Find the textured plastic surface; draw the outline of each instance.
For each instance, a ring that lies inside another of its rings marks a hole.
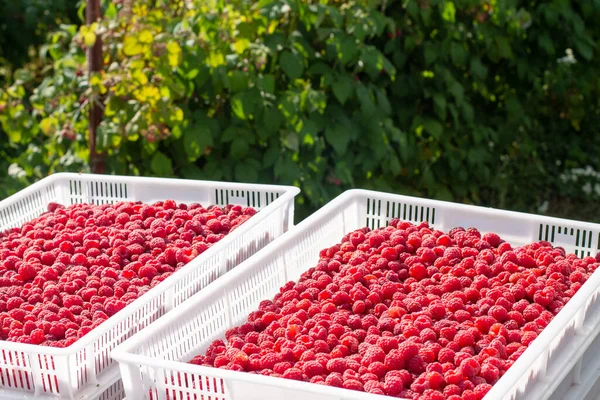
[[[71,346],[63,349],[0,341],[0,399],[19,398],[64,398],[75,399],[90,390],[95,390],[118,376],[118,368],[109,355],[114,347],[188,298],[288,230],[293,224],[294,197],[300,192],[296,187],[166,179],[76,174],[55,174],[0,202],[0,230],[18,226],[46,211],[48,203],[55,202],[67,205],[81,202],[100,204],[129,200],[150,203],[171,198],[182,203],[200,203],[205,206],[214,205],[239,204],[256,208],[259,212],[208,250]],[[108,394],[103,400],[117,399]]]
[[[484,232],[494,231],[514,245],[521,245],[539,240],[547,240],[581,256],[594,255],[598,252],[600,225],[498,210],[353,189],[343,194],[235,269],[118,347],[112,355],[119,363],[128,400],[152,399],[157,400],[305,400],[351,400],[385,398],[357,392],[307,383],[198,366],[184,363],[207,348],[212,340],[223,337],[228,328],[243,323],[249,313],[257,308],[261,300],[273,297],[285,282],[298,279],[304,271],[316,264],[320,250],[339,242],[346,233],[366,225],[372,228],[384,226],[394,217],[418,223],[425,219],[436,228],[446,231],[456,226],[475,227]],[[598,353],[587,348],[598,332],[600,313],[597,302],[600,289],[600,270],[598,270],[555,318],[486,396],[484,400],[516,399],[539,400],[551,398],[556,389],[573,388],[583,381],[589,364],[598,364]],[[552,399],[567,398],[565,392]]]

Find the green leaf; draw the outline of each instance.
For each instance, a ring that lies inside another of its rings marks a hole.
[[[337,123],[327,127],[325,131],[325,138],[328,143],[332,146],[337,154],[342,155],[346,153],[350,140],[350,138],[346,130],[341,124]]]
[[[260,167],[260,163],[254,159],[250,159],[243,162],[235,164],[234,173],[235,177],[237,181],[243,182],[254,183],[258,181],[258,172]]]
[[[299,149],[299,137],[297,133],[295,132],[288,132],[288,134],[284,137],[283,142],[284,146],[292,150],[297,152]]]
[[[293,161],[289,154],[291,152],[284,152],[276,161],[273,170],[275,177],[281,178],[282,182],[290,184],[295,180],[297,180],[299,175],[299,168],[296,162]]]
[[[282,114],[276,107],[270,107],[265,109],[263,116],[263,123],[266,128],[267,132],[272,134],[277,132],[281,126],[284,120],[284,116]]]
[[[461,103],[463,101],[464,95],[464,88],[459,82],[455,81],[450,85],[449,89],[450,93],[452,93],[455,98],[457,103]]]
[[[321,62],[317,62],[317,63],[312,64],[309,68],[307,72],[311,75],[330,75],[331,73],[331,67],[325,63]]]
[[[202,180],[205,177],[202,170],[196,166],[192,164],[188,164],[181,168],[181,176],[186,179]]]
[[[486,78],[487,74],[487,68],[482,64],[480,59],[477,57],[471,58],[470,69],[472,73],[475,77],[476,78],[480,80],[484,80]]]
[[[371,98],[371,92],[365,85],[361,84],[357,86],[356,93],[358,98],[361,105],[361,108],[366,116],[374,116],[376,109],[374,104]]]
[[[357,53],[357,48],[356,43],[354,38],[350,36],[346,36],[342,40],[337,47],[338,57],[343,66],[348,63],[353,60],[353,59]]]
[[[442,7],[441,14],[443,19],[448,22],[453,23],[455,22],[456,9],[454,3],[450,1],[444,1]]]
[[[231,99],[231,104],[232,110],[237,118],[244,120],[250,119],[254,112],[256,107],[261,99],[260,94],[257,94],[253,89],[252,91],[248,91],[234,95]]]
[[[277,146],[270,146],[264,153],[262,166],[266,168],[271,168],[275,163],[279,157],[282,151],[279,145],[275,145]]]
[[[275,82],[275,78],[272,74],[268,74],[259,78],[258,83],[258,87],[265,92],[271,94],[275,94],[276,83]]]
[[[550,35],[546,32],[544,33],[538,37],[538,45],[549,55],[554,55],[555,51],[555,49]]]
[[[332,90],[336,98],[340,103],[340,104],[344,105],[353,90],[354,83],[353,79],[346,75],[341,75],[332,86]]]
[[[342,182],[346,184],[353,185],[353,180],[352,171],[348,166],[346,162],[342,161],[341,162],[337,162],[335,166],[335,174]]]
[[[587,38],[575,37],[574,42],[576,49],[586,61],[592,60],[594,54],[595,44],[594,42]]]
[[[232,125],[225,129],[220,137],[221,142],[225,142],[224,143],[233,141],[236,138],[240,135],[240,130],[242,129],[238,126],[236,125]]]
[[[156,175],[163,176],[172,176],[173,174],[172,163],[171,159],[167,157],[164,153],[158,151],[154,153],[154,154],[151,160],[151,169]]]
[[[472,106],[467,102],[463,102],[462,105],[462,113],[464,120],[470,123],[473,122],[474,118],[474,110]]]
[[[302,58],[299,55],[288,50],[284,50],[281,54],[279,59],[281,67],[288,77],[292,80],[298,79],[302,75],[304,71],[304,66]]]
[[[441,120],[445,120],[446,118],[446,101],[445,97],[441,94],[440,93],[436,93],[433,97],[434,106],[434,110],[435,112]]]
[[[437,59],[439,53],[435,45],[431,43],[426,43],[424,47],[424,51],[425,65],[429,66],[430,65]]]
[[[244,136],[240,135],[232,141],[230,150],[231,156],[235,159],[240,159],[247,155],[249,150],[249,144]]]
[[[452,43],[450,47],[450,53],[453,63],[459,66],[465,66],[466,64],[467,57],[467,53],[462,43],[460,43],[452,42]]]
[[[444,201],[454,201],[454,196],[450,190],[445,186],[439,186],[435,194],[435,198]]]
[[[423,121],[423,125],[424,129],[436,139],[440,139],[443,132],[443,126],[439,121],[431,119],[426,119]]]
[[[106,9],[106,10],[104,13],[104,18],[109,19],[114,19],[117,15],[117,9],[116,5],[112,2],[110,2]]]
[[[393,80],[396,73],[396,69],[392,63],[376,48],[372,46],[368,46],[361,51],[361,59],[364,64],[365,71],[371,79],[376,79],[381,73],[388,74],[391,78]]]
[[[386,94],[384,90],[380,89],[376,91],[377,102],[378,108],[382,111],[385,116],[388,116],[392,114],[392,109],[390,103]]]
[[[499,57],[507,59],[511,59],[513,56],[512,48],[511,47],[509,41],[506,37],[502,36],[497,36],[494,38]]]
[[[398,158],[394,153],[388,155],[387,162],[388,160],[388,166],[393,175],[398,176],[401,172],[401,166],[400,162]]]
[[[230,72],[229,77],[228,75],[230,88],[232,92],[236,93],[244,91],[248,89],[249,82],[247,74],[241,71],[235,70]]]
[[[196,125],[184,131],[183,136],[183,140],[186,152],[190,161],[195,161],[203,155],[207,146],[213,146],[213,139],[211,130],[208,126],[202,125]]]

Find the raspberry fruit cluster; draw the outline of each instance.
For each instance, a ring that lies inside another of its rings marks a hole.
[[[150,205],[135,202],[123,202],[112,205],[77,204],[66,208],[55,203],[49,205],[48,212],[18,228],[0,233],[0,340],[58,347],[69,346],[206,250],[257,212],[253,209],[236,205],[203,207],[198,204],[187,205],[168,200]]]
[[[432,229],[424,222],[419,226],[393,219],[389,226],[378,230],[360,229],[345,236],[341,243],[321,251],[318,264],[303,274],[298,282],[288,282],[273,299],[262,301],[258,310],[251,313],[246,323],[226,331],[226,341],[215,340],[204,354],[194,357],[190,363],[303,381],[407,399],[430,400],[480,400],[512,365],[577,291],[599,265],[594,257],[579,258],[545,241],[515,248],[493,233],[482,234],[475,229],[456,228],[447,233]]]

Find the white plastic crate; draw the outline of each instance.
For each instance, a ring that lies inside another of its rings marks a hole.
[[[248,314],[257,308],[261,300],[272,298],[284,283],[298,279],[302,273],[317,263],[320,250],[339,242],[346,233],[365,226],[375,228],[384,226],[394,217],[416,223],[426,220],[435,228],[446,231],[458,226],[479,228],[482,232],[494,231],[514,245],[521,245],[539,240],[547,240],[581,256],[595,255],[599,247],[600,225],[389,194],[360,190],[352,190],[344,193],[228,274],[218,280],[168,314],[129,339],[112,353],[112,357],[118,360],[128,400],[282,400],[360,400],[389,398],[331,387],[194,365],[184,363],[204,351],[213,340],[223,337],[228,328],[245,322]],[[537,400],[566,398],[566,390],[558,397],[552,397],[553,392],[566,388],[572,391],[579,383],[586,384],[585,373],[589,366],[598,364],[597,353],[585,352],[597,333],[600,320],[599,296],[600,288],[600,270],[598,270],[569,302],[486,396],[484,400],[517,399]]]
[[[24,398],[49,399],[93,399],[95,395],[89,395],[118,377],[118,369],[109,355],[114,347],[188,298],[288,230],[293,224],[294,197],[300,192],[296,187],[220,182],[60,173],[53,175],[0,202],[0,230],[18,226],[46,211],[48,203],[55,202],[65,205],[84,202],[102,204],[128,200],[149,203],[169,199],[182,203],[199,203],[204,206],[234,204],[254,207],[260,211],[241,226],[107,321],[67,348],[56,348],[0,341],[0,399]],[[123,396],[109,392],[98,394],[100,400],[115,400]]]

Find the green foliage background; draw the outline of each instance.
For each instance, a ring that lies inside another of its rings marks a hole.
[[[358,187],[535,212],[544,212],[597,221],[593,206],[600,196],[600,182],[594,173],[571,179],[571,170],[590,166],[592,171],[600,170],[598,155],[600,116],[600,1],[432,0],[332,1],[258,0],[188,0],[182,1],[137,0],[130,10],[120,2],[105,2],[103,22],[93,26],[61,25],[40,49],[41,59],[15,72],[0,94],[0,121],[7,140],[0,148],[8,171],[0,186],[0,197],[52,172],[87,170],[87,115],[90,104],[97,101],[104,109],[99,146],[106,154],[110,173],[269,183],[295,184],[302,189],[298,214],[302,217],[348,188]],[[104,42],[105,72],[90,76],[85,71],[85,50],[101,35]]]

